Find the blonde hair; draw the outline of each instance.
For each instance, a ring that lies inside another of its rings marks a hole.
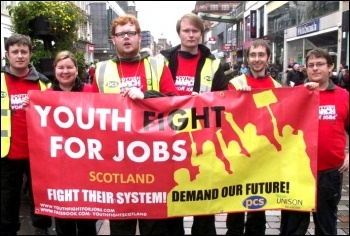
[[[55,67],[57,66],[58,62],[60,62],[62,60],[69,58],[72,60],[76,68],[78,68],[78,65],[77,60],[74,54],[69,51],[65,50],[63,51],[58,52],[54,60],[53,65]]]

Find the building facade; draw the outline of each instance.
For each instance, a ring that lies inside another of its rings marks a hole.
[[[235,62],[239,64],[246,62],[245,52],[251,41],[258,39],[262,39],[267,41],[271,47],[272,51],[271,64],[276,65],[279,69],[279,79],[281,79],[289,64],[297,62],[304,66],[307,52],[314,48],[319,47],[329,52],[334,62],[335,71],[337,71],[339,63],[349,64],[349,55],[348,51],[349,45],[349,1],[325,1],[321,2],[307,1],[250,1],[241,3],[227,15],[230,23],[218,21],[210,33],[210,36],[218,39],[219,44],[216,46],[220,55],[220,43],[225,44],[225,49],[229,46],[231,51],[229,61]],[[222,54],[228,57],[227,53],[221,50]]]

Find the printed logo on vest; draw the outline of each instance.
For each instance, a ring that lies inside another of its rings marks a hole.
[[[106,85],[106,87],[110,88],[114,88],[118,87],[118,85],[119,83],[115,81],[109,81]]]
[[[205,76],[204,79],[208,81],[212,81],[212,77],[210,76]]]

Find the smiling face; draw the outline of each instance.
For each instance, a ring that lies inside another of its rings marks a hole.
[[[124,25],[117,25],[115,28],[115,33],[116,34],[112,35],[112,40],[116,48],[117,54],[120,58],[132,58],[138,55],[140,49],[141,35],[137,33],[136,27],[133,23],[128,23]]]
[[[59,83],[59,85],[62,90],[69,91],[71,90],[74,84],[78,74],[78,69],[74,63],[71,58],[67,58],[59,61],[58,61],[56,66],[55,67],[55,76]]]
[[[254,77],[263,76],[265,75],[266,66],[269,59],[269,54],[268,56],[267,48],[263,46],[259,46],[255,47],[250,47],[248,56],[247,60],[250,66],[250,70],[252,73]]]

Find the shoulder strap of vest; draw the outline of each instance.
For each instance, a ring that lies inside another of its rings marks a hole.
[[[155,76],[151,75],[151,80],[152,86],[151,86],[153,90],[159,91],[160,88],[159,87],[161,77],[163,72],[164,66],[165,63],[163,58],[161,58],[149,57],[149,61],[151,66],[152,72],[153,74],[154,72]]]
[[[9,98],[7,86],[5,78],[5,73],[2,72],[1,75],[1,110],[5,109],[9,109],[10,104],[9,103]],[[0,113],[3,115],[3,112]]]
[[[45,83],[43,81],[39,80],[40,90],[42,91],[46,90],[46,89],[51,87],[51,82]]]
[[[105,73],[107,69],[108,63],[111,61],[109,60],[105,61],[102,61],[97,63],[96,65],[95,76],[97,85],[100,92],[104,92],[104,79]]]
[[[242,85],[247,85],[247,80],[245,74],[243,74],[230,80],[229,83],[231,83],[235,88],[237,90],[241,89],[244,86]]]

